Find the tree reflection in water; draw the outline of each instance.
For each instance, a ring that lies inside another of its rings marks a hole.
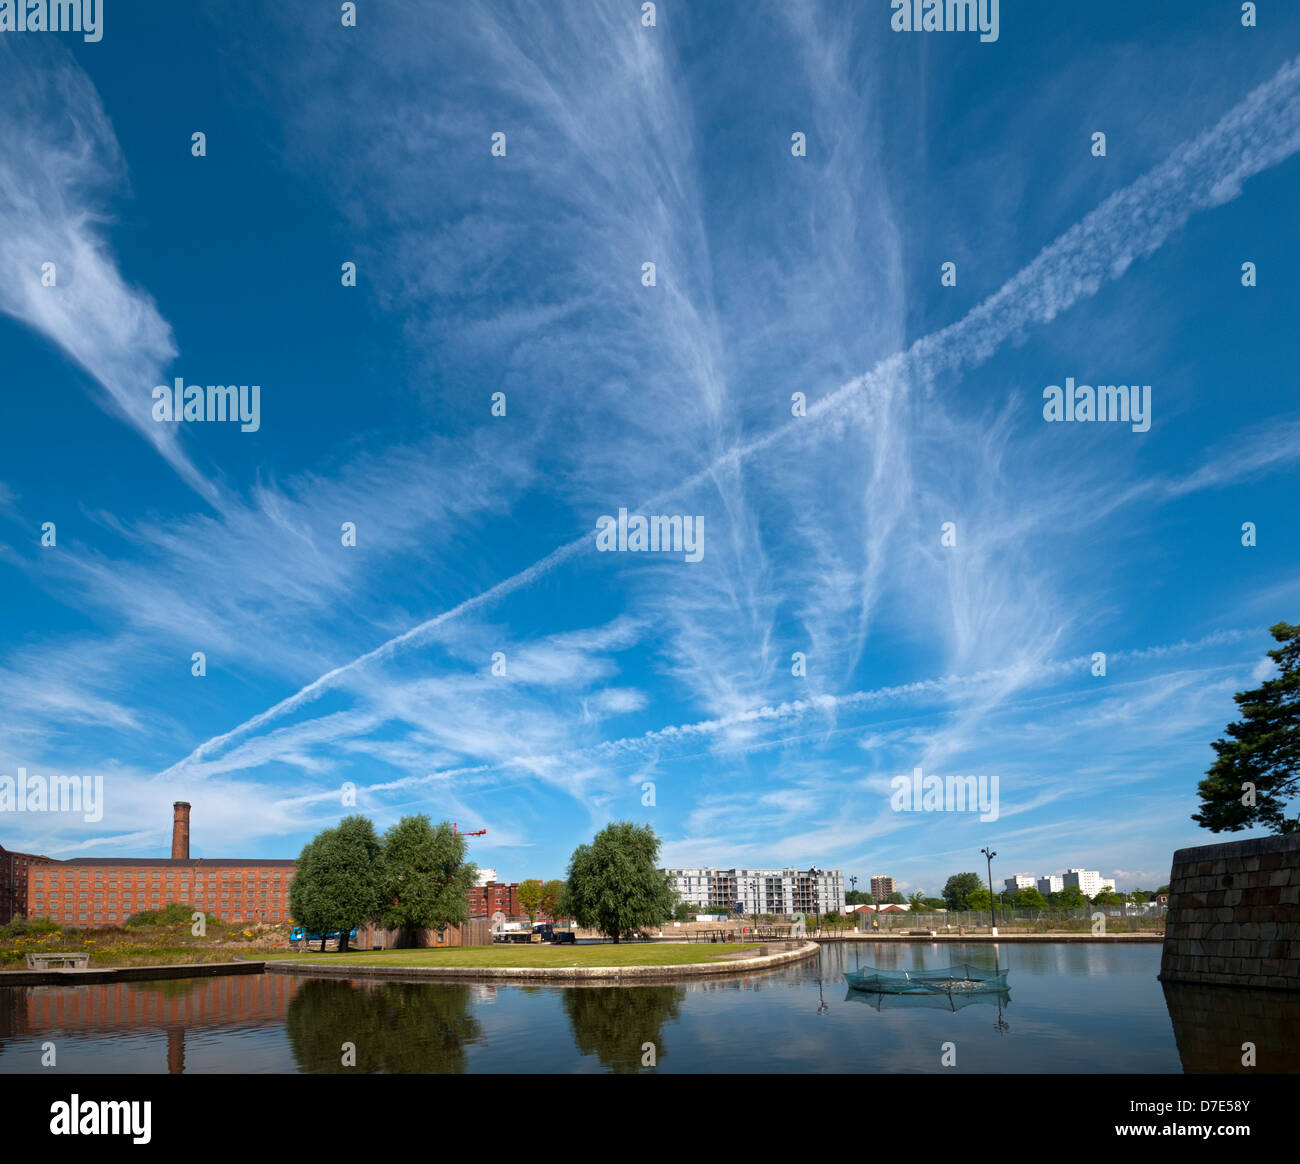
[[[287,1008],[287,1036],[297,1064],[303,1072],[327,1074],[368,1073],[463,1073],[466,1067],[466,1046],[480,1039],[481,1025],[470,1013],[470,987],[453,984],[385,984],[311,980],[304,983]],[[355,1044],[355,1066],[343,1066],[344,1043]]]
[[[627,986],[623,987],[575,987],[564,990],[563,1004],[571,1024],[576,1047],[583,1055],[595,1055],[604,1068],[616,1074],[654,1071],[652,1067],[643,1067],[644,1044],[653,1043],[656,1063],[661,1062],[667,1054],[662,1031],[663,1023],[677,1020],[686,992],[682,986]]]

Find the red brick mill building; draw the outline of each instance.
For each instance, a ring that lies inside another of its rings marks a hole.
[[[9,858],[26,857],[24,907],[16,911],[32,918],[47,917],[65,926],[91,928],[121,925],[132,915],[177,901],[215,915],[226,922],[271,923],[290,921],[287,893],[297,865],[294,860],[189,858],[190,803],[177,801],[174,806],[172,858],[76,858],[64,861],[21,854],[5,854]]]
[[[20,916],[50,919],[65,927],[92,928],[119,926],[135,914],[177,902],[200,909],[230,923],[291,923],[288,889],[297,869],[295,860],[257,859],[207,859],[190,857],[190,803],[175,802],[171,858],[76,858],[64,860],[0,849],[0,925]],[[500,884],[493,880],[468,892],[469,919],[486,920],[499,911],[511,919],[525,916],[517,898],[518,884]]]

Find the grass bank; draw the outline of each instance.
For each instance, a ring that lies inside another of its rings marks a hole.
[[[91,968],[149,966],[230,962],[235,952],[252,959],[277,947],[288,948],[288,926],[228,925],[210,914],[206,920],[206,933],[194,935],[187,906],[168,907],[168,911],[145,914],[123,926],[91,929],[62,928],[40,919],[20,919],[0,928],[0,974],[6,971],[26,971],[26,954],[55,953],[88,953]]]

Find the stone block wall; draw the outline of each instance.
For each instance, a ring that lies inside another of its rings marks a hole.
[[[1170,896],[1160,978],[1164,981],[1300,990],[1300,833],[1184,849],[1175,852],[1170,882]]]

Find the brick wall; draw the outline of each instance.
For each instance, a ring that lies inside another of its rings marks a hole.
[[[29,869],[50,863],[50,859],[44,856],[6,850],[0,845],[0,924],[5,924],[17,917],[26,915]]]
[[[164,907],[173,901],[204,909],[225,921],[247,923],[289,923],[288,890],[296,869],[292,860],[185,859],[79,858],[66,861],[48,861],[31,869],[25,884],[27,917],[48,917],[64,926],[87,928],[121,926],[132,914]]]
[[[1175,852],[1170,884],[1171,889],[1160,977],[1163,981],[1300,990],[1300,833],[1184,849]]]
[[[468,892],[467,901],[470,918],[490,918],[494,912],[501,912],[508,918],[524,916],[524,912],[518,901],[518,883],[502,883],[490,882],[483,886],[472,887]]]

